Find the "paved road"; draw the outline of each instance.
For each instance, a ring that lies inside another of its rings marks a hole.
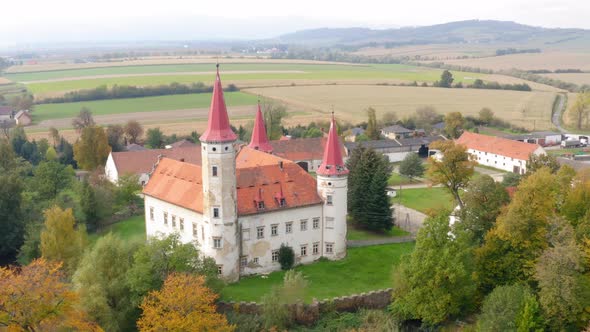
[[[427,217],[426,215],[420,212],[396,203],[393,204],[394,212],[395,222],[397,226],[415,236],[417,232],[422,226],[424,221]]]
[[[552,111],[552,122],[561,133],[567,133],[567,129],[566,131],[561,125],[562,113],[563,108],[564,110],[564,104],[566,99],[564,95],[560,93],[557,94],[559,101],[556,106]]]

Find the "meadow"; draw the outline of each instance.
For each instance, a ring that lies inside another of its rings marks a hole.
[[[522,127],[539,130],[553,128],[550,119],[555,93],[535,91],[531,92],[473,89],[454,89],[411,87],[387,86],[335,85],[304,87],[300,86],[288,87],[259,88],[247,89],[242,91],[279,100],[293,107],[322,114],[326,117],[333,108],[340,119],[356,123],[367,120],[364,110],[369,107],[375,108],[378,114],[391,111],[395,112],[399,118],[404,118],[414,114],[415,110],[422,106],[433,106],[438,112],[445,113],[458,111],[466,115],[477,116],[482,107],[490,107],[497,117]]]
[[[443,209],[452,210],[454,207],[454,200],[452,196],[445,188],[439,187],[434,187],[430,188],[402,189],[395,198],[392,199],[394,202],[423,213],[427,213],[431,210],[436,210]]]

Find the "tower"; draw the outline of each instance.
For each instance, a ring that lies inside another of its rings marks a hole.
[[[237,138],[230,126],[219,73],[219,65],[217,65],[217,71],[210,108],[207,129],[200,138],[201,144],[202,166],[203,210],[203,219],[207,228],[207,238],[201,246],[201,250],[210,256],[215,258],[219,271],[226,280],[233,281],[239,279],[239,248],[237,212],[236,171],[236,149],[234,145]]]
[[[346,256],[347,210],[347,183],[349,171],[345,167],[342,156],[341,146],[337,132],[337,127],[333,113],[331,123],[322,161],[317,170],[317,187],[318,193],[324,201],[323,212],[324,241],[323,255],[330,259],[339,259]]]
[[[256,115],[255,122],[252,133],[251,140],[248,146],[253,149],[254,149],[269,153],[272,153],[272,147],[269,143],[265,127],[265,125],[262,113],[260,106],[260,102],[258,102],[258,107]]]

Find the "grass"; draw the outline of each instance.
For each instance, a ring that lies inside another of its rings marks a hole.
[[[452,196],[445,188],[439,187],[433,187],[431,188],[403,189],[398,193],[397,197],[393,198],[393,201],[409,208],[425,213],[432,209],[447,209],[452,210],[455,204]]]
[[[395,186],[411,184],[418,184],[423,182],[418,179],[411,179],[400,174],[395,172],[393,172],[388,180],[388,185],[391,186]]]
[[[558,149],[550,149],[546,150],[547,153],[551,155],[557,156],[573,154],[574,155],[582,155],[589,154],[590,152],[590,148],[586,147],[584,148],[578,148]]]
[[[396,237],[400,237],[410,235],[410,233],[403,230],[395,226],[390,230],[384,233],[379,233],[373,232],[359,228],[354,227],[353,225],[349,224],[347,230],[347,240],[372,240],[388,238]]]
[[[331,261],[323,260],[313,264],[295,267],[295,271],[301,271],[310,283],[305,300],[309,302],[314,298],[320,299],[329,298],[392,287],[392,272],[403,254],[410,253],[414,247],[414,243],[401,243],[348,249],[347,257],[339,261]],[[259,301],[263,295],[269,292],[272,286],[282,283],[284,271],[270,273],[266,279],[261,276],[243,277],[239,282],[226,286],[222,291],[221,299],[239,301]]]
[[[52,119],[67,118],[77,116],[82,107],[88,107],[92,112],[94,116],[102,115],[170,110],[201,108],[205,108],[209,107],[211,100],[211,93],[197,94],[173,95],[152,97],[120,99],[56,104],[45,104],[37,105],[33,114],[33,118],[35,122]],[[257,97],[239,92],[229,92],[224,94],[228,105],[234,106],[247,105],[252,105],[256,103]]]
[[[145,229],[145,218],[142,214],[138,216],[132,216],[131,218],[118,222],[107,227],[103,230],[98,233],[94,233],[89,235],[89,239],[91,243],[95,243],[101,236],[108,233],[112,233],[117,236],[127,241],[136,241],[145,240],[146,236]]]
[[[322,86],[304,86],[257,88],[246,89],[242,91],[277,99],[295,107],[302,107],[306,109],[320,111],[327,114],[331,109],[335,109],[339,118],[355,123],[366,121],[366,114],[363,110],[370,106],[376,109],[378,115],[391,111],[396,113],[399,118],[404,118],[414,114],[417,108],[424,106],[435,105],[436,110],[441,113],[455,112],[459,111],[464,115],[478,116],[478,112],[484,107],[490,107],[498,117],[519,126],[530,128],[534,126],[537,130],[554,128],[551,122],[552,108],[556,93],[536,91],[529,92],[498,90],[472,89],[455,89],[412,87],[387,86],[349,85],[324,85]]]

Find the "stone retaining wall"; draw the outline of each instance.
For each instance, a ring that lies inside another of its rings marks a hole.
[[[307,325],[311,325],[319,319],[321,313],[332,311],[343,312],[355,312],[361,309],[384,309],[390,304],[392,295],[392,288],[379,290],[357,294],[318,301],[314,299],[311,304],[298,303],[290,306],[290,310],[293,317],[298,324]],[[219,301],[217,304],[217,310],[222,313],[233,312],[253,315],[262,313],[262,304],[254,302],[229,302]]]

